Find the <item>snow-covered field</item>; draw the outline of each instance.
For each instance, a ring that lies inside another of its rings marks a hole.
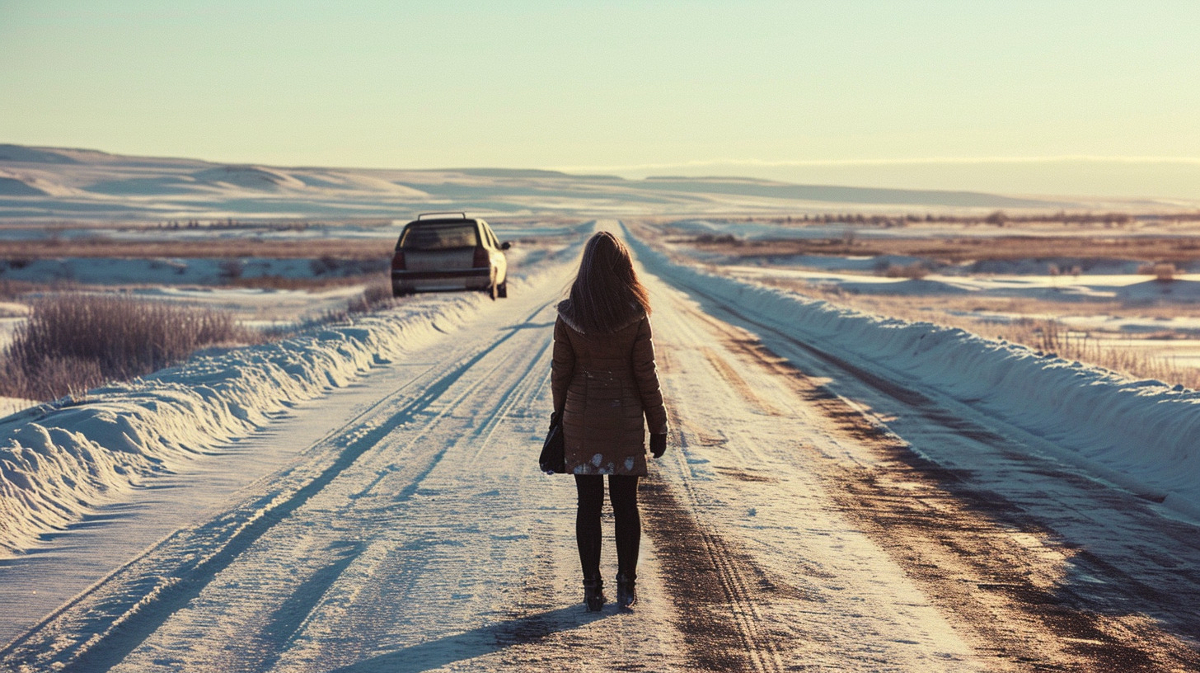
[[[67,282],[110,285],[153,284],[166,285],[195,284],[214,285],[234,279],[275,278],[290,279],[337,278],[371,273],[384,274],[388,259],[365,260],[355,263],[340,263],[337,268],[325,269],[318,258],[306,259],[235,258],[141,259],[62,257],[21,262],[20,266],[2,269],[1,279],[41,283]]]
[[[1011,222],[1002,227],[983,224],[964,224],[952,222],[907,222],[900,226],[885,226],[844,221],[824,222],[798,220],[782,223],[778,217],[743,220],[718,218],[668,220],[664,226],[673,233],[688,236],[710,235],[715,236],[731,236],[744,240],[837,239],[849,236],[856,239],[890,238],[953,239],[993,239],[1013,237],[1075,237],[1080,238],[1138,236],[1191,237],[1196,234],[1194,223],[1174,221],[1168,215],[1161,218],[1148,217],[1116,228],[1066,227],[1054,222]],[[881,216],[901,214],[904,209],[894,208],[890,211],[882,211]]]
[[[254,327],[285,327],[316,318],[331,311],[345,308],[348,300],[361,294],[366,282],[387,283],[387,259],[341,266],[336,273],[324,273],[314,269],[316,260],[249,258],[231,260],[239,269],[238,278],[249,279],[266,277],[314,281],[349,276],[360,282],[349,284],[334,283],[314,290],[246,287],[229,284],[230,278],[223,270],[232,262],[228,259],[163,260],[71,258],[38,260],[25,265],[18,273],[11,272],[0,277],[44,284],[66,279],[82,284],[70,286],[73,291],[118,292],[125,296],[232,312],[242,324]],[[527,264],[536,264],[550,249],[542,245],[517,246],[507,255],[514,271]],[[0,318],[0,343],[20,318]],[[49,285],[44,292],[56,292],[55,286]],[[29,298],[38,297],[39,293],[30,293]]]
[[[722,271],[732,276],[754,280],[772,279],[801,281],[805,284],[831,286],[853,293],[907,296],[957,294],[985,297],[1025,298],[1059,301],[1088,301],[1119,300],[1147,305],[1165,301],[1184,303],[1200,303],[1200,274],[1177,274],[1171,282],[1164,283],[1142,274],[1060,276],[1032,274],[1010,275],[992,274],[974,277],[931,273],[919,279],[813,270],[774,265],[764,266],[722,265]]]
[[[674,277],[682,284],[722,298],[760,318],[769,318],[803,341],[874,370],[886,369],[909,385],[922,386],[975,407],[980,407],[1039,438],[1051,436],[1058,447],[1072,450],[1093,469],[1200,518],[1200,463],[1184,448],[1200,443],[1200,394],[1156,381],[1128,381],[1103,370],[1010,344],[983,339],[964,330],[939,327],[929,323],[909,323],[862,314],[772,288],[705,273],[669,262],[666,256],[638,243],[638,252],[653,271]]]
[[[1193,314],[1200,300],[1200,265],[1178,261],[1172,279],[1164,282],[1145,272],[1146,262],[1129,259],[1087,259],[1081,272],[1079,259],[1056,259],[1053,247],[1043,250],[1039,258],[990,259],[952,263],[904,255],[775,254],[758,250],[750,257],[693,246],[678,234],[736,235],[742,240],[780,241],[795,238],[837,240],[846,230],[821,225],[783,226],[776,223],[685,220],[658,227],[663,246],[677,257],[690,259],[717,274],[755,283],[762,283],[864,307],[868,311],[979,329],[981,324],[1000,325],[1032,321],[1055,321],[1094,347],[1126,352],[1158,366],[1183,371],[1186,381],[1194,380],[1184,369],[1200,367],[1200,323]],[[1150,222],[1120,230],[1041,224],[1022,227],[971,227],[919,223],[901,228],[853,227],[855,238],[898,237],[931,241],[983,237],[999,239],[1048,237],[1137,241],[1142,236],[1163,240],[1178,237],[1182,245],[1193,245],[1198,229],[1190,223]],[[904,272],[889,275],[888,270],[918,265],[935,267],[910,278]]]
[[[504,302],[465,295],[428,296],[387,313],[273,344],[197,360],[136,383],[95,391],[80,403],[9,420],[0,429],[5,479],[3,532],[12,551],[0,570],[0,663],[5,670],[415,671],[420,670],[1030,670],[1046,666],[1077,670],[1194,669],[1199,666],[1200,536],[1197,532],[1196,394],[1111,379],[1101,372],[953,330],[872,318],[748,282],[681,266],[634,241],[654,303],[655,342],[672,424],[671,448],[642,486],[645,535],[638,580],[643,599],[632,613],[583,613],[572,530],[574,495],[569,479],[541,475],[534,462],[549,409],[548,371],[554,306],[569,278],[572,250],[536,263]]]

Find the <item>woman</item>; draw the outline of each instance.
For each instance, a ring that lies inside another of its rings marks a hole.
[[[563,418],[566,472],[574,474],[578,492],[576,532],[584,579],[585,601],[590,612],[600,610],[605,601],[600,570],[603,475],[609,475],[609,494],[614,512],[618,561],[617,600],[620,608],[630,608],[636,600],[635,582],[640,533],[637,493],[638,477],[646,475],[643,415],[651,433],[650,448],[655,458],[661,457],[666,447],[667,420],[656,372],[650,323],[648,293],[635,274],[628,249],[609,232],[600,232],[589,238],[568,299],[559,303],[554,338],[552,386],[554,408]]]

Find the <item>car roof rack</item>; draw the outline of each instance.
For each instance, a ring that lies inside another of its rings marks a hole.
[[[417,216],[417,220],[424,218],[434,216],[457,215],[464,220],[468,219],[465,212],[451,211],[442,211],[438,212],[421,213]],[[449,219],[447,218],[440,217],[436,219]]]

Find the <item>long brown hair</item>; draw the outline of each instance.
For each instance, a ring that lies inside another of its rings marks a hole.
[[[569,291],[573,317],[585,332],[603,334],[618,330],[634,318],[651,312],[648,292],[638,279],[633,267],[631,255],[625,245],[611,233],[602,231],[593,235],[586,243],[577,276]]]

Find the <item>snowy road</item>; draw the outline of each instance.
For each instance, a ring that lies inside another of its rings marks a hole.
[[[200,523],[184,527],[146,550],[0,651],[2,670],[141,671],[715,670],[730,671],[1199,670],[1200,596],[1200,535],[1144,498],[1109,486],[1054,458],[1053,448],[932,391],[920,391],[794,340],[772,320],[645,273],[653,294],[655,338],[673,428],[672,447],[642,486],[645,540],[639,569],[641,601],[633,614],[583,612],[573,534],[573,483],[538,473],[535,454],[550,409],[548,382],[553,307],[567,278],[555,276],[480,311],[472,324],[364,381],[353,403],[328,405],[327,426],[288,467],[233,494]],[[271,438],[306,436],[284,425]],[[604,567],[616,572],[610,537]]]

